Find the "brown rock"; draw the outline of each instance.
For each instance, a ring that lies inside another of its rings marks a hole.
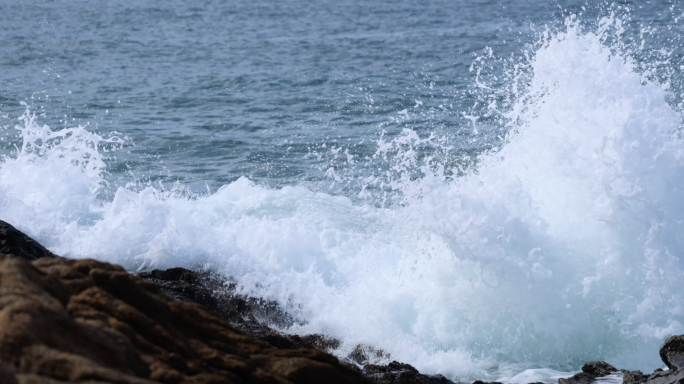
[[[70,260],[58,257],[38,259],[32,262],[0,255],[0,383],[120,383],[141,384],[154,382],[175,383],[368,383],[360,373],[340,363],[335,357],[313,349],[276,350],[264,342],[245,335],[200,305],[173,300],[162,294],[156,286],[126,272],[120,266],[89,260]]]

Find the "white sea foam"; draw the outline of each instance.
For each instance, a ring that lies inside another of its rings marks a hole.
[[[344,197],[318,193],[299,186],[268,190],[242,178],[209,195],[189,198],[151,188],[140,190],[119,188],[111,201],[97,198],[106,180],[106,166],[97,148],[103,139],[80,127],[55,132],[38,124],[28,112],[20,123],[24,141],[19,153],[0,162],[0,217],[32,235],[55,252],[72,258],[92,257],[119,263],[131,270],[177,266],[216,268],[235,278],[245,292],[276,300],[305,323],[292,332],[324,332],[344,339],[341,355],[362,343],[385,349],[397,360],[410,363],[422,371],[460,378],[504,378],[515,382],[525,375],[542,380],[580,367],[585,361],[602,359],[619,366],[648,370],[661,366],[657,351],[665,336],[684,332],[682,254],[684,250],[684,143],[679,138],[682,117],[666,103],[667,91],[636,73],[630,60],[604,46],[605,26],[620,20],[607,18],[598,32],[583,32],[571,21],[566,30],[544,40],[529,63],[533,79],[505,113],[511,132],[503,149],[481,156],[478,170],[451,182],[429,170],[421,180],[401,180],[407,204],[388,208],[359,205]],[[409,130],[400,140],[415,140]]]
[[[575,374],[581,372],[579,371],[567,372],[557,371],[550,369],[528,369],[520,373],[519,373],[512,377],[504,377],[499,379],[500,382],[507,383],[530,383],[541,382],[551,384],[557,384],[559,378],[567,378]],[[615,384],[622,383],[622,373],[619,373],[620,382]],[[614,375],[611,375],[611,379],[613,379]]]

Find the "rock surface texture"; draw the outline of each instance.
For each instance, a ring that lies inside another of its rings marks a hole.
[[[363,383],[369,381],[359,372],[342,364],[334,357],[315,349],[277,350],[266,343],[246,335],[200,305],[170,299],[155,285],[127,273],[120,266],[89,260],[71,260],[58,257],[41,258],[32,262],[0,254],[0,383],[152,383]]]
[[[410,365],[393,361],[386,365],[377,365],[369,364],[364,366],[363,373],[374,380],[376,382],[386,384],[449,384],[454,383],[441,375],[430,375],[420,374],[415,368]]]
[[[684,370],[673,370],[664,371],[660,370],[662,371],[657,371],[652,374],[644,381],[641,383],[652,384],[684,384]]]
[[[596,380],[597,378],[607,376],[615,372],[619,372],[616,368],[605,362],[601,361],[586,363],[582,368],[583,371],[567,379],[563,378],[559,379],[559,384],[589,384]]]
[[[649,375],[646,375],[642,373],[642,372],[638,370],[632,371],[625,370],[621,370],[621,371],[623,375],[623,383],[626,384],[637,384],[645,382],[648,379]]]
[[[227,278],[208,272],[197,272],[182,268],[171,268],[166,270],[155,270],[138,274],[140,278],[157,286],[166,295],[177,300],[200,304],[221,317],[232,325],[253,336],[270,334],[276,332],[274,329],[263,324],[270,324],[283,328],[289,327],[295,323],[294,319],[280,309],[277,303],[236,294],[235,284],[225,284]]]
[[[595,361],[597,362],[592,362],[586,363],[582,368],[582,372],[586,373],[595,377],[602,377],[610,375],[610,374],[619,371],[615,367],[603,361]]]
[[[37,242],[31,238],[4,221],[0,220],[0,253],[13,255],[13,256],[29,260],[45,257],[54,257],[55,255]]]
[[[667,339],[660,350],[660,357],[670,370],[678,370],[684,368],[684,335],[676,335],[678,336],[673,336]]]
[[[178,300],[202,304],[232,325],[247,334],[267,343],[274,348],[285,350],[304,348],[312,348],[327,352],[337,349],[340,345],[339,341],[324,335],[316,334],[302,336],[283,334],[264,324],[273,324],[280,327],[287,327],[295,323],[295,320],[281,310],[275,303],[236,294],[234,285],[225,284],[226,279],[207,272],[196,272],[181,268],[166,269],[140,273],[139,277],[159,287],[162,292]],[[363,374],[375,382],[391,384],[453,384],[453,382],[440,375],[427,375],[419,373],[414,367],[394,361],[386,365],[367,364],[372,354],[387,359],[386,353],[366,346],[358,346],[345,360],[363,367]]]
[[[285,328],[295,323],[294,319],[280,309],[276,303],[237,294],[234,284],[225,284],[226,279],[209,272],[197,272],[181,268],[172,268],[165,270],[155,270],[138,274],[140,278],[157,286],[166,295],[177,300],[185,301],[200,304],[221,317],[231,325],[243,332],[267,343],[277,349],[289,349],[312,348],[327,351],[338,348],[341,343],[337,340],[317,334],[303,336],[283,334],[264,324],[269,324]]]

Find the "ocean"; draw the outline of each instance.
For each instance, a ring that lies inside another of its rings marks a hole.
[[[325,333],[341,340],[340,358],[360,344],[383,350],[373,362],[400,361],[460,381],[480,379],[511,383],[546,382],[578,370],[587,361],[604,360],[620,368],[650,371],[663,366],[657,351],[667,336],[684,333],[684,41],[684,7],[680,2],[478,1],[241,0],[229,1],[25,1],[0,3],[0,217],[62,256],[116,262],[132,272],[175,266],[220,272],[243,293],[275,301],[297,321],[286,333]]]

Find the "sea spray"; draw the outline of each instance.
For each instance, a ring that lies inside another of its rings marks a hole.
[[[390,176],[378,180],[401,197],[381,204],[365,203],[299,186],[268,189],[243,177],[203,196],[181,190],[169,192],[153,185],[118,187],[109,181],[100,144],[104,139],[80,127],[53,131],[39,124],[28,111],[21,119],[22,148],[0,163],[0,215],[64,257],[92,257],[121,264],[130,270],[173,267],[212,268],[234,278],[242,292],[275,300],[303,324],[287,331],[328,333],[342,339],[341,357],[360,343],[384,349],[395,359],[410,363],[425,373],[439,373],[460,379],[512,377],[523,372],[525,377],[545,378],[576,369],[588,360],[604,359],[617,366],[650,370],[661,365],[655,352],[666,335],[684,332],[684,298],[682,292],[684,145],[680,139],[681,115],[668,104],[668,91],[639,72],[629,56],[607,44],[606,35],[620,23],[616,17],[603,19],[596,31],[585,31],[570,19],[563,31],[544,35],[519,76],[527,76],[507,105],[492,105],[506,131],[505,145],[480,154],[476,168],[465,167],[450,177],[435,157],[421,156],[416,147],[436,141],[407,130],[397,138],[379,140],[376,158],[390,162]],[[473,118],[473,131],[486,132],[479,118]]]
[[[28,109],[18,118],[19,124],[14,127],[21,133],[21,143],[17,150],[16,157],[4,157],[0,162],[2,169],[0,173],[0,203],[5,219],[19,223],[30,228],[35,233],[46,231],[45,236],[58,236],[63,224],[71,222],[91,223],[99,217],[100,195],[108,184],[104,177],[106,173],[105,153],[119,148],[123,140],[115,133],[106,139],[89,131],[83,126],[52,130],[49,126],[40,124],[35,114],[31,112],[26,104],[22,103]]]

